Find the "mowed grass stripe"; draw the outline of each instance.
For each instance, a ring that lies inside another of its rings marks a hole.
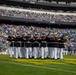
[[[25,59],[13,59],[15,58],[10,59],[9,56],[10,55],[0,55],[0,75],[26,75],[24,74],[29,75],[51,75],[49,74],[54,75],[76,75],[76,73],[72,73],[72,71],[75,72],[76,70],[76,63],[75,65],[76,61],[76,56],[75,55],[73,56],[65,56],[63,60],[58,59],[60,60],[54,60],[48,59],[44,60],[38,59],[27,59],[29,60]],[[24,67],[24,63],[26,65],[30,65],[41,66],[39,67],[25,66]],[[12,62],[19,63],[23,64],[22,65],[12,64],[11,63]],[[57,71],[60,70],[67,70],[71,72]],[[10,62],[10,65],[9,63],[5,63],[5,62]],[[45,69],[47,68],[53,68],[51,69]],[[52,69],[56,69],[57,70],[52,70]],[[63,63],[65,64],[60,64]],[[9,66],[11,67],[8,67]]]
[[[47,67],[34,65],[28,64],[19,63],[18,61],[18,63],[16,62],[3,61],[2,62],[4,63],[16,65],[23,66],[27,67],[25,66],[30,67],[42,69],[51,70],[64,72],[76,74],[76,72],[74,71],[66,70],[55,68],[51,68],[53,67],[49,68]]]

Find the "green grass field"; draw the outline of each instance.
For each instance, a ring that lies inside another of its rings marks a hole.
[[[10,59],[9,56],[10,55],[0,55],[0,75],[76,75],[76,56],[74,55],[75,56],[71,55],[73,56],[64,56],[64,59],[62,60],[58,59],[60,60],[47,59],[43,60],[39,59],[13,59],[15,58]]]

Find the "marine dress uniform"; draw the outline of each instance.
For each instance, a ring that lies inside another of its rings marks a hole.
[[[45,34],[42,34],[41,39],[40,45],[41,49],[41,58],[44,59],[48,57],[48,50],[47,43],[47,39]]]
[[[36,35],[33,37],[33,52],[34,58],[38,58],[39,56],[39,45],[40,47],[39,42],[38,34],[34,34]]]
[[[26,37],[26,44],[25,42],[26,50],[26,58],[29,59],[27,58],[32,58],[32,39],[30,34],[29,33]]]

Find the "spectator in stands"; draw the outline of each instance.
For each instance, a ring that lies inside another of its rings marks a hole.
[[[42,13],[28,12],[30,11],[26,12],[26,11],[12,10],[0,9],[0,16],[2,16],[13,17],[18,18],[31,19],[39,21],[43,21],[55,23],[56,21],[65,22],[76,22],[76,16],[74,15],[62,15],[64,14],[60,15],[58,15],[54,14],[56,15],[52,14]]]

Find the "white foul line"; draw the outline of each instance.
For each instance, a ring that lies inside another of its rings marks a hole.
[[[24,66],[34,67],[43,69],[52,70],[65,72],[71,73],[75,73],[76,75],[76,72],[75,71],[65,70],[60,69],[56,68],[51,68],[40,66],[33,65],[29,64],[25,64],[14,62],[10,62],[4,61],[4,63],[8,63],[13,64]]]

